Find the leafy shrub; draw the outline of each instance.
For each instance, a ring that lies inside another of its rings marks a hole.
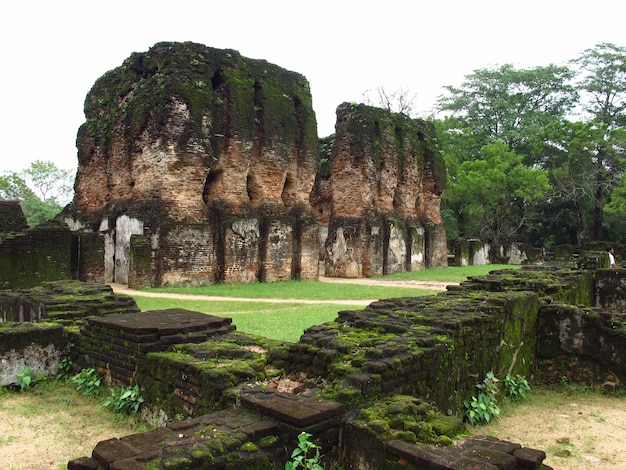
[[[56,378],[59,379],[67,380],[71,378],[73,367],[73,357],[72,353],[74,346],[73,342],[68,342],[66,346],[65,351],[63,356],[59,362]]]
[[[526,399],[528,394],[530,391],[530,386],[527,381],[523,376],[517,375],[514,377],[509,374],[506,375],[504,382],[504,388],[506,396],[514,400],[521,400]]]
[[[136,414],[144,401],[139,385],[135,384],[133,387],[127,388],[125,387],[109,388],[109,397],[103,404],[104,407],[112,407],[117,412],[128,415]]]
[[[499,390],[498,385],[499,379],[490,371],[481,384],[477,384],[476,387],[479,391],[477,396],[472,396],[471,400],[464,400],[465,412],[465,416],[471,425],[487,424],[495,417],[499,417],[500,413],[500,409],[498,405],[496,396]]]
[[[71,381],[76,385],[76,390],[87,396],[96,396],[100,394],[102,377],[97,374],[95,368],[89,368],[83,369],[78,373],[71,377]]]
[[[17,373],[18,380],[16,384],[20,389],[21,393],[22,392],[29,389],[34,380],[33,376],[33,372],[29,365],[25,365],[21,371]]]

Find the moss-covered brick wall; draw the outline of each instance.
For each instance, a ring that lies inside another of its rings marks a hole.
[[[559,383],[564,378],[569,382],[593,385],[603,384],[607,380],[618,384],[626,378],[626,358],[624,354],[626,342],[626,314],[622,311],[618,312],[555,302],[545,305],[541,309],[538,325],[537,354],[538,364],[538,374],[542,381]],[[606,378],[610,376],[617,377],[618,380]],[[621,275],[626,280],[625,272]]]
[[[596,272],[595,279],[595,300],[593,305],[609,310],[617,312],[626,312],[626,277],[623,269],[601,269]]]
[[[123,312],[135,312],[139,310],[134,299],[128,295],[115,294],[110,286],[102,284],[79,282],[81,281],[55,281],[45,282],[35,287],[7,292],[0,291],[0,305],[7,304],[17,310],[30,311],[36,311],[36,318],[31,321],[47,320],[69,325],[78,322],[89,316],[100,316]]]
[[[128,385],[134,382],[141,363],[146,360],[146,355],[152,352],[169,351],[174,344],[206,342],[208,338],[225,334],[235,329],[229,319],[181,309],[167,309],[144,312],[125,312],[98,317],[92,316],[87,319],[81,330],[76,349],[81,367],[97,367],[100,372],[109,376],[112,381]]]
[[[310,376],[324,376],[327,385],[322,392],[324,396],[354,405],[382,396],[399,393],[423,397],[427,396],[443,410],[458,413],[462,408],[462,401],[473,394],[475,386],[490,370],[502,375],[511,368],[512,373],[529,376],[534,359],[536,338],[536,320],[540,305],[537,295],[531,292],[513,292],[462,294],[452,292],[434,297],[387,299],[376,302],[361,311],[342,311],[335,321],[307,329],[299,342],[270,352],[271,361],[277,366],[292,373],[303,370]]]
[[[128,286],[133,289],[145,287],[150,287],[156,285],[156,253],[152,246],[152,242],[149,236],[132,235],[130,241],[130,253],[128,282]]]
[[[549,380],[581,380],[615,387],[626,372],[622,358],[626,356],[625,315],[611,310],[592,307],[596,273],[609,279],[611,285],[619,285],[626,272],[621,270],[582,271],[562,268],[528,268],[517,270],[501,270],[466,281],[437,296],[380,300],[361,310],[342,310],[334,321],[308,328],[298,343],[273,342],[233,331],[193,344],[184,337],[158,351],[149,352],[138,364],[137,380],[143,387],[149,404],[167,416],[192,416],[168,429],[178,430],[176,452],[164,452],[144,468],[158,468],[166,462],[172,468],[192,468],[197,463],[205,468],[219,468],[226,450],[236,468],[247,468],[253,456],[262,468],[280,468],[283,463],[261,458],[260,436],[272,436],[271,441],[286,447],[294,427],[323,435],[331,450],[328,464],[360,469],[359,461],[371,468],[434,468],[445,460],[452,469],[470,466],[513,468],[539,468],[546,453],[488,437],[467,439],[456,445],[447,445],[462,430],[463,400],[472,396],[489,371],[501,379],[508,373]],[[342,426],[340,442],[338,428],[331,432],[310,420],[312,410],[323,415],[338,403],[344,405],[346,414],[334,415],[325,425]],[[268,386],[284,376],[302,380],[297,395],[275,391]],[[245,410],[240,419],[231,414],[225,422],[221,413],[236,413],[238,403],[265,415],[273,422],[261,424]],[[126,444],[117,443],[111,448],[128,450],[128,463],[146,450],[135,446],[142,439],[134,438]],[[169,450],[173,443],[170,434],[160,444]],[[223,435],[243,453],[233,454]],[[317,401],[309,408],[298,402],[312,398]],[[254,398],[247,395],[260,384],[264,385]],[[206,423],[213,431],[209,433],[198,423]]]
[[[139,363],[139,381],[146,390],[150,405],[160,410],[170,417],[181,416],[196,416],[232,405],[235,401],[236,387],[264,380],[268,378],[266,352],[277,342],[240,333],[234,332],[204,343],[179,345],[169,351],[149,353],[146,358]]]
[[[81,232],[74,232],[74,236],[76,237],[78,246],[74,250],[77,257],[77,271],[73,278],[86,282],[104,283],[110,281],[106,279],[105,268],[105,238],[101,233]]]
[[[29,226],[21,208],[20,201],[6,200],[0,200],[0,240],[4,234],[15,232],[21,232]]]
[[[55,222],[48,222],[28,231],[7,236],[0,244],[0,288],[9,289],[16,289],[34,286],[46,281],[72,279],[73,242],[71,232],[62,224]]]

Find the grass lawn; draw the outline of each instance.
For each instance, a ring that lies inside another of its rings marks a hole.
[[[460,282],[465,280],[469,277],[486,275],[491,271],[505,269],[521,269],[521,265],[492,264],[490,265],[482,265],[455,267],[453,266],[441,268],[434,268],[417,271],[395,273],[389,275],[372,277],[374,279],[401,280],[436,281],[443,282]]]
[[[426,295],[439,292],[432,290],[424,294],[423,289],[389,286],[369,286],[353,284],[344,284],[313,281],[283,281],[270,283],[234,284],[215,284],[206,286],[190,287],[167,287],[142,289],[143,292],[159,292],[226,297],[261,298],[273,298],[288,301],[292,299],[304,299],[329,301],[334,300],[374,300],[385,298],[419,295]]]
[[[283,302],[271,303],[230,301],[205,301],[153,298],[136,296],[135,300],[142,311],[172,308],[181,308],[231,318],[238,331],[288,342],[297,342],[306,328],[334,320],[340,310],[350,309],[350,306],[334,304],[304,304]],[[364,307],[356,306],[356,310]]]
[[[421,296],[438,294],[438,290],[391,286],[369,286],[353,284],[340,284],[312,281],[284,281],[286,282],[242,284],[219,284],[197,287],[169,287],[141,289],[145,292],[168,293],[230,297],[278,299],[276,303],[259,302],[191,300],[156,298],[135,296],[135,300],[142,311],[172,308],[182,308],[231,318],[239,331],[284,341],[297,342],[306,328],[334,320],[340,310],[359,310],[364,307],[356,302],[354,306],[339,304],[306,304],[289,302],[290,299],[302,299],[330,301],[335,300],[375,300],[387,298]],[[395,274],[377,278],[382,280],[459,281],[466,280],[468,276],[479,276],[496,269],[511,268],[519,268],[519,266],[499,265],[450,267]]]

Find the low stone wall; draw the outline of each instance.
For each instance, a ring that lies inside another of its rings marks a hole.
[[[504,468],[538,468],[543,452],[487,439],[469,440],[443,448],[462,428],[462,401],[475,393],[475,386],[490,371],[501,377],[507,372],[557,381],[563,378],[616,387],[626,375],[626,341],[625,314],[619,312],[620,286],[626,285],[626,271],[602,269],[588,271],[533,268],[499,271],[468,280],[438,296],[378,300],[362,310],[340,311],[334,321],[309,328],[298,343],[284,343],[235,332],[230,320],[184,311],[185,318],[172,311],[133,313],[134,301],[113,294],[108,286],[61,283],[19,293],[57,319],[57,323],[0,323],[0,329],[22,341],[2,339],[3,357],[9,357],[9,348],[23,358],[29,345],[42,345],[40,355],[47,357],[53,368],[68,339],[61,324],[84,325],[80,334],[72,333],[80,366],[96,365],[110,372],[120,366],[116,381],[141,384],[148,405],[172,418],[178,415],[190,417],[165,429],[99,444],[92,457],[75,460],[73,468],[221,468],[227,458],[236,468],[250,468],[251,462],[263,468],[280,468],[299,431],[308,430],[322,442],[329,459],[347,469],[394,468],[457,468],[461,465],[484,465],[497,455]],[[289,374],[300,382],[292,394],[274,391],[280,374]],[[301,402],[315,398],[322,422],[310,417],[319,416]],[[61,341],[48,352],[46,333]],[[339,405],[343,411],[329,416],[325,407]],[[40,338],[29,338],[24,331],[39,331]],[[20,371],[25,364],[17,364],[12,372]],[[259,383],[265,387],[249,395]],[[211,426],[216,432],[203,434]],[[124,364],[114,363],[123,356]],[[119,314],[126,307],[131,313]]]
[[[456,414],[463,408],[462,402],[471,396],[479,377],[483,378],[490,371],[505,371],[510,368],[514,373],[529,376],[533,357],[536,334],[536,320],[540,305],[536,294],[529,292],[507,292],[471,297],[452,292],[436,296],[380,300],[359,311],[341,311],[337,320],[307,329],[299,342],[270,351],[270,360],[278,368],[294,374],[304,370],[309,377],[324,376],[325,386],[321,393],[326,397],[353,404],[382,396],[399,393],[417,396],[427,396],[443,410]]]
[[[19,289],[34,286],[46,281],[52,281],[72,279],[72,248],[73,238],[70,231],[65,227],[53,222],[47,222],[27,231],[7,236],[0,242],[0,289]]]
[[[4,234],[14,232],[20,232],[28,227],[27,221],[21,207],[20,201],[16,200],[0,200],[0,240]]]
[[[0,322],[37,322],[41,320],[43,312],[43,304],[33,301],[28,297],[13,293],[10,291],[0,291]]]
[[[0,387],[19,382],[17,374],[28,364],[34,376],[53,377],[57,372],[59,362],[65,353],[68,341],[78,341],[76,334],[67,331],[64,326],[76,325],[89,316],[100,316],[122,312],[135,312],[139,310],[132,297],[114,294],[110,286],[98,284],[87,284],[76,281],[44,283],[34,288],[15,291],[0,291],[0,382]]]
[[[180,309],[169,309],[144,312],[132,312],[87,318],[86,322],[77,338],[78,363],[88,366],[96,366],[100,372],[109,376],[113,381],[129,386],[134,380],[140,363],[147,360],[146,355],[151,352],[166,351],[176,344],[200,343],[214,336],[222,335],[234,329],[229,318],[218,317]]]
[[[139,310],[134,299],[126,295],[115,294],[109,285],[66,280],[68,281],[54,281],[42,283],[35,287],[11,291],[0,291],[0,306],[5,305],[10,306],[18,312],[28,310],[36,313],[30,315],[33,321],[41,320],[52,321],[70,325],[89,316],[102,316],[117,313],[139,312]]]
[[[626,357],[625,353],[626,333],[624,326],[626,322],[626,313],[618,313],[556,302],[542,307],[539,317],[537,346],[538,376],[544,381],[557,383],[565,378],[570,383],[584,383],[589,385],[608,384],[613,388],[626,378]]]
[[[20,382],[20,378],[17,374],[22,371],[28,364],[33,376],[44,377],[54,377],[57,372],[59,362],[65,351],[67,342],[67,336],[62,325],[47,322],[35,323],[3,322],[0,325],[0,387]]]

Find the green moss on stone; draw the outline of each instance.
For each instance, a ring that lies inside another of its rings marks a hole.
[[[257,445],[252,442],[248,441],[249,442],[245,442],[240,448],[241,451],[252,453],[252,452],[256,452],[259,450],[258,449]]]

